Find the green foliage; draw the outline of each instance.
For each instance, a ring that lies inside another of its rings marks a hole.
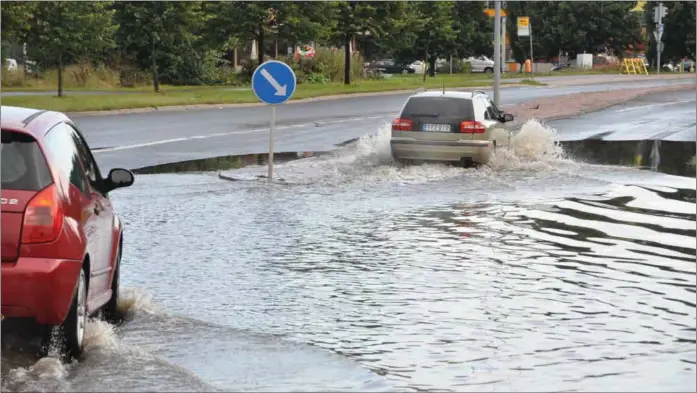
[[[664,27],[664,32],[661,39],[664,43],[664,50],[661,55],[662,63],[667,60],[672,60],[676,61],[685,55],[695,59],[695,45],[696,3],[692,1],[677,1],[673,2],[665,2],[664,7],[668,10],[666,15],[663,19]],[[653,22],[653,9],[657,6],[658,2],[650,1],[645,4],[645,19],[647,34],[649,38],[649,46],[646,54],[649,61],[653,63],[656,57],[656,42],[653,33],[655,29],[655,22]]]
[[[165,83],[180,84],[202,84],[204,79],[204,67],[201,60],[203,52],[198,45],[199,33],[205,19],[201,9],[201,3],[194,1],[179,2],[171,1],[119,1],[114,3],[115,18],[119,26],[116,35],[116,40],[126,60],[131,62],[140,68],[150,70],[156,86],[160,77]]]
[[[493,20],[482,12],[487,3],[479,1],[333,1],[230,1],[210,2],[194,1],[176,2],[124,1],[36,2],[2,1],[2,56],[21,56],[22,43],[26,42],[30,59],[37,61],[43,70],[71,65],[65,74],[66,81],[77,87],[112,83],[117,79],[122,86],[138,86],[149,77],[156,89],[160,83],[180,85],[243,84],[248,82],[258,62],[249,60],[248,46],[255,40],[262,56],[271,54],[274,40],[282,48],[313,42],[320,44],[315,59],[292,64],[300,82],[317,84],[383,77],[365,72],[362,58],[392,58],[407,64],[417,59],[426,60],[433,66],[436,58],[453,58],[453,73],[468,72],[467,65],[456,59],[493,53]],[[648,58],[655,57],[652,20],[654,1],[647,4],[645,14],[630,11],[634,2],[507,1],[507,26],[516,60],[521,61],[530,54],[528,37],[516,37],[516,16],[531,16],[535,57],[555,57],[561,49],[572,56],[585,51],[593,53],[607,47],[619,54],[641,42],[640,31],[643,17],[649,32]],[[695,53],[695,2],[665,2],[669,11],[665,21],[663,57],[668,60]],[[360,53],[350,56],[349,75],[344,75],[345,61],[344,49],[353,38],[357,40]],[[29,83],[27,77],[9,74],[3,75],[3,87]],[[242,72],[238,74],[229,65],[234,47],[241,58]],[[55,75],[50,72],[43,74],[44,80],[51,80]],[[451,72],[447,63],[439,72]]]
[[[453,58],[452,65],[452,70],[453,74],[467,73],[471,73],[471,63],[463,61],[462,59]],[[438,73],[446,74],[450,73],[450,62],[447,62],[436,68]]]
[[[11,47],[7,42],[12,42],[16,44],[25,41],[29,35],[31,26],[30,22],[35,18],[35,13],[38,3],[36,2],[14,1],[1,1],[0,6],[1,21],[3,44],[2,51],[3,53],[2,58],[4,64],[5,55]]]
[[[302,59],[298,61],[292,60],[288,61],[288,63],[294,71],[299,84],[306,83],[319,83],[338,82],[343,81],[344,73],[344,65],[345,59],[343,50],[326,48],[318,48],[313,59]],[[351,61],[351,78],[355,80],[361,79],[364,73],[364,61],[360,54],[353,54]]]
[[[623,50],[640,42],[640,16],[629,11],[634,7],[634,2],[616,1],[601,2],[553,1],[523,1],[519,2],[508,2],[507,31],[511,32],[511,45],[516,61],[521,62],[530,55],[529,37],[517,37],[516,19],[520,16],[529,16],[531,23],[535,58],[557,56],[560,51],[568,52],[571,58],[582,52],[595,53],[605,47],[620,55]]]
[[[449,1],[422,1],[405,3],[407,7],[399,14],[404,20],[397,25],[401,31],[400,37],[394,37],[395,57],[400,62],[407,63],[417,59],[422,59],[428,62],[430,71],[435,71],[435,62],[438,57],[447,57],[451,54],[457,54],[458,46],[456,24],[453,19],[455,2]]]
[[[110,2],[50,2],[36,2],[31,19],[27,22],[28,28],[22,35],[22,39],[27,42],[29,56],[38,60],[46,66],[57,66],[61,60],[65,65],[83,56],[98,56],[114,46],[113,36],[116,28],[112,20],[113,12],[108,9]]]
[[[28,57],[36,59],[44,66],[57,66],[61,73],[64,65],[85,57],[101,57],[106,51],[114,46],[113,37],[116,27],[113,23],[113,12],[109,10],[110,2],[68,2],[49,1],[35,3],[31,11],[31,20],[17,24],[20,30],[15,37],[21,39],[27,43]],[[58,94],[62,96],[62,78],[58,79]]]
[[[486,55],[493,58],[493,19],[491,19],[483,12],[485,5],[483,2],[473,1],[457,1],[453,8],[454,28],[457,35],[455,44],[453,48],[453,55],[457,55],[460,58],[467,58],[471,56],[475,56]]]

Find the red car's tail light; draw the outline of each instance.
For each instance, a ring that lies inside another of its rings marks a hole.
[[[54,241],[58,236],[62,228],[64,218],[64,214],[61,208],[56,186],[50,185],[42,190],[29,201],[25,212],[22,233],[22,243],[41,243]]]
[[[412,120],[408,119],[396,118],[392,124],[392,130],[395,131],[412,131],[413,124]]]
[[[463,121],[460,125],[460,133],[471,133],[480,134],[485,132],[486,128],[482,123],[475,121]]]

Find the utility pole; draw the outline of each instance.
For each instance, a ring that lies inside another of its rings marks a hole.
[[[661,70],[661,53],[663,49],[662,36],[664,30],[664,26],[662,20],[666,15],[668,10],[663,6],[663,3],[659,3],[657,7],[654,8],[654,21],[656,24],[656,28],[654,32],[654,36],[656,40],[657,64],[657,73],[660,74]]]
[[[501,0],[496,0],[495,3],[494,30],[494,84],[493,88],[494,94],[494,102],[497,107],[500,107],[500,91],[501,63],[501,42],[500,44],[501,37]]]
[[[502,73],[505,72],[506,62],[506,25],[507,17],[502,15],[501,20],[501,36],[500,40],[501,46],[501,65]],[[506,9],[503,6],[502,9]]]

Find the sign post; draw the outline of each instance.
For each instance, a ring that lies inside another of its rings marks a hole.
[[[271,105],[271,112],[268,161],[268,182],[272,182],[273,174],[274,139],[276,115],[276,106],[287,102],[293,94],[297,84],[296,77],[292,69],[285,63],[273,60],[264,63],[257,67],[252,76],[252,89],[254,93],[261,102]]]
[[[534,79],[534,63],[533,46],[531,30],[530,21],[530,17],[517,17],[517,33],[519,37],[529,36],[530,50],[531,72]]]
[[[657,73],[660,74],[661,70],[661,61],[662,43],[661,41],[664,30],[663,18],[666,16],[668,9],[662,4],[664,3],[659,3],[657,7],[654,10],[654,21],[656,24],[656,29],[654,32],[654,36],[656,40],[657,56]]]
[[[501,62],[501,46],[500,42],[501,38],[501,0],[495,0],[494,3],[495,8],[494,33],[494,84],[493,82],[494,103],[496,106],[500,106],[500,91]]]

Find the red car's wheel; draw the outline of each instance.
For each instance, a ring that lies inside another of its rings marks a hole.
[[[122,250],[120,242],[119,244],[119,248],[117,252],[117,258],[115,262],[115,268],[114,275],[111,286],[112,294],[110,299],[104,307],[103,311],[104,319],[110,323],[117,323],[121,322],[122,318],[118,310],[119,289],[120,281],[120,267]]]
[[[61,326],[59,335],[61,354],[67,357],[78,358],[82,355],[84,348],[84,342],[87,319],[86,305],[87,299],[87,285],[85,271],[81,269],[71,307],[65,320]]]

